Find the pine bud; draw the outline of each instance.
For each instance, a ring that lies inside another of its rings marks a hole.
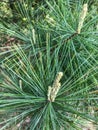
[[[77,33],[80,34],[83,24],[85,18],[87,13],[88,7],[87,9],[87,4],[84,4],[83,7],[82,11],[80,15],[79,23],[78,26]]]
[[[59,90],[61,85],[60,80],[62,78],[63,74],[62,72],[59,72],[56,77],[56,78],[53,83],[52,88],[50,85],[48,88],[48,95],[47,93],[48,99],[49,101],[54,102],[54,101]]]

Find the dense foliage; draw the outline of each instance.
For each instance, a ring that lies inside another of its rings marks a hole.
[[[0,130],[9,129],[15,129],[42,130],[79,130],[82,126],[85,121],[91,121],[97,125],[98,121],[98,54],[98,18],[96,5],[96,1],[84,0],[77,1],[67,0],[45,0],[38,1],[26,0],[22,0],[18,1],[14,1],[12,10],[7,0],[6,6],[8,7],[9,13],[8,15],[5,10],[3,10],[2,6],[5,6],[4,2],[0,4],[2,9],[2,13],[0,21],[1,38],[0,39],[0,82]],[[48,96],[49,86],[52,86],[56,79],[56,75],[60,72],[64,73],[60,81],[61,85],[54,102],[48,100]],[[87,2],[88,4],[88,12],[86,17],[80,34],[77,33],[77,30],[79,22],[80,15],[83,5]],[[6,15],[3,16],[4,12]]]

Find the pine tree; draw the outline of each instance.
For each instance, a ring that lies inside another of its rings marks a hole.
[[[29,0],[23,0],[16,3],[19,19],[16,23],[10,23],[1,20],[0,27],[2,34],[10,36],[10,41],[0,47],[1,52],[0,53],[0,65],[1,70],[0,75],[1,76],[0,83],[0,130],[9,129],[14,129],[41,130],[78,130],[82,128],[83,122],[88,121],[92,122],[97,124],[98,120],[98,114],[96,111],[98,108],[98,98],[97,94],[98,94],[97,88],[98,84],[97,80],[98,78],[98,29],[96,28],[97,24],[98,16],[96,15],[93,16],[92,10],[89,1],[84,1],[82,0],[74,2],[70,0],[56,0],[36,1],[35,3]],[[96,10],[94,13],[96,14]]]

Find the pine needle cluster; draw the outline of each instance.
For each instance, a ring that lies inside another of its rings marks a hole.
[[[1,34],[8,37],[5,43],[0,43],[0,130],[4,130],[7,129],[11,130],[15,129],[26,130],[81,130],[83,127],[83,123],[85,120],[93,124],[97,125],[98,121],[98,54],[98,17],[96,9],[94,13],[90,4],[91,1],[87,0],[74,1],[70,0],[48,0],[36,1],[32,2],[32,0],[21,0],[14,3],[14,12],[16,20],[12,18],[10,20],[11,22],[0,19],[0,26]]]

